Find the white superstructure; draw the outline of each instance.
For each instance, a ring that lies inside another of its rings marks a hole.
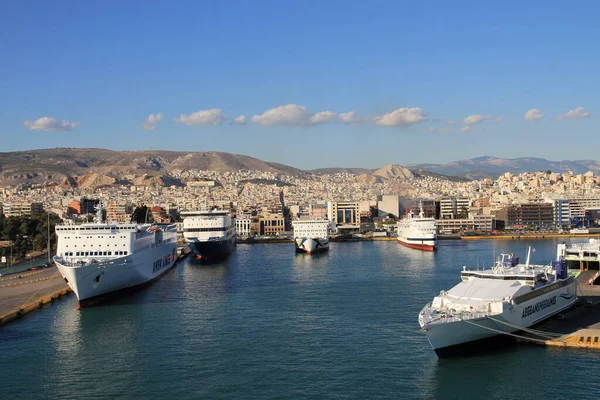
[[[510,255],[503,254],[500,259],[492,269],[482,270],[467,270],[464,266],[461,274],[462,282],[447,291],[443,291],[421,310],[419,317],[419,323],[433,348],[440,357],[450,355],[465,344],[507,333],[512,333],[534,325],[573,305],[577,298],[577,283],[575,277],[566,275],[566,266],[564,262],[558,262],[553,265],[529,265],[529,255],[526,263],[514,265],[510,260]]]
[[[329,247],[329,237],[331,226],[331,222],[327,220],[309,219],[301,220],[292,221],[292,223],[294,234],[294,242],[297,251],[305,252],[309,254],[318,252],[327,251]]]
[[[557,247],[557,258],[563,258],[567,261],[573,261],[596,262],[600,261],[600,240],[592,238],[590,238],[588,242],[572,244],[571,247],[567,247],[566,243],[560,244]],[[579,265],[577,267],[579,270]]]
[[[110,224],[102,222],[100,209],[95,223],[78,225],[56,225],[56,232],[58,239],[57,254],[54,259],[58,269],[78,298],[81,306],[89,305],[104,295],[143,284],[155,279],[172,267],[176,260],[177,237],[175,225],[127,224]]]
[[[435,218],[428,218],[424,217],[422,208],[421,206],[419,215],[415,217],[412,211],[397,223],[398,237],[398,242],[407,247],[425,250],[434,250],[437,243],[437,228]]]

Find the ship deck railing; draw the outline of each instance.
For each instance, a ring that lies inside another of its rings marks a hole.
[[[79,259],[75,260],[71,259],[68,260],[63,258],[55,258],[61,265],[69,267],[80,267],[90,265],[100,264],[107,265],[111,265],[115,263],[114,261],[125,257],[127,256],[116,257],[112,257],[108,256],[108,257],[104,259],[100,258],[86,259]]]
[[[424,323],[428,324],[435,323],[443,323],[456,322],[466,320],[484,318],[493,314],[486,311],[460,311],[452,312],[451,310],[441,311],[432,309],[430,303],[428,305],[424,307],[420,314]]]

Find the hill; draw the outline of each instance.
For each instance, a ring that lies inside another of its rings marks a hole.
[[[242,170],[251,170],[294,175],[307,173],[299,169],[276,163],[270,163],[248,156],[229,153],[215,152],[136,151],[115,151],[103,149],[89,149],[57,148],[49,149],[0,153],[0,186],[13,185],[26,182],[49,185],[53,184],[72,185],[87,187],[97,184],[126,183],[138,183],[152,181],[158,184],[167,182],[175,184],[181,183],[171,175],[177,171],[194,169],[224,172]]]

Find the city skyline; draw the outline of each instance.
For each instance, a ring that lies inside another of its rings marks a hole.
[[[344,2],[311,3],[307,5],[230,2],[218,6],[181,2],[177,5],[136,3],[82,5],[74,1],[51,4],[9,4],[0,19],[2,40],[8,62],[0,64],[1,87],[0,146],[4,151],[65,147],[137,150],[217,151],[242,154],[303,169],[334,167],[378,168],[387,164],[444,163],[487,155],[504,158],[537,157],[551,160],[582,159],[597,160],[597,120],[598,56],[591,51],[595,29],[592,10],[599,7],[592,2],[553,8],[539,2],[486,5],[431,3],[425,5],[386,3],[346,6]],[[565,154],[564,140],[579,146]]]

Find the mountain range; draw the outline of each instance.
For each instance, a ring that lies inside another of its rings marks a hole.
[[[571,161],[567,160],[559,161],[550,161],[542,158],[524,157],[512,159],[507,159],[488,156],[474,158],[451,162],[446,164],[409,164],[405,167],[412,169],[423,169],[432,172],[448,175],[453,175],[465,177],[470,179],[495,178],[506,172],[510,172],[516,174],[524,172],[549,171],[561,173],[571,171],[576,174],[582,174],[589,171],[596,173],[600,173],[600,162],[592,160],[579,160]]]
[[[140,151],[117,151],[102,149],[57,148],[37,150],[0,153],[0,186],[16,185],[23,183],[31,183],[53,185],[61,184],[65,187],[94,187],[117,184],[166,185],[182,185],[186,183],[175,177],[178,172],[192,169],[225,172],[244,170],[253,170],[288,175],[301,175],[343,173],[355,174],[360,181],[373,183],[386,179],[403,179],[427,176],[458,181],[487,178],[494,178],[505,172],[515,173],[541,171],[565,172],[572,171],[577,174],[589,171],[600,173],[600,162],[590,160],[566,161],[551,161],[540,158],[524,158],[506,159],[487,156],[441,164],[409,164],[405,166],[390,164],[378,169],[354,168],[325,168],[310,170],[304,170],[243,155],[220,152],[187,152],[152,150]]]

